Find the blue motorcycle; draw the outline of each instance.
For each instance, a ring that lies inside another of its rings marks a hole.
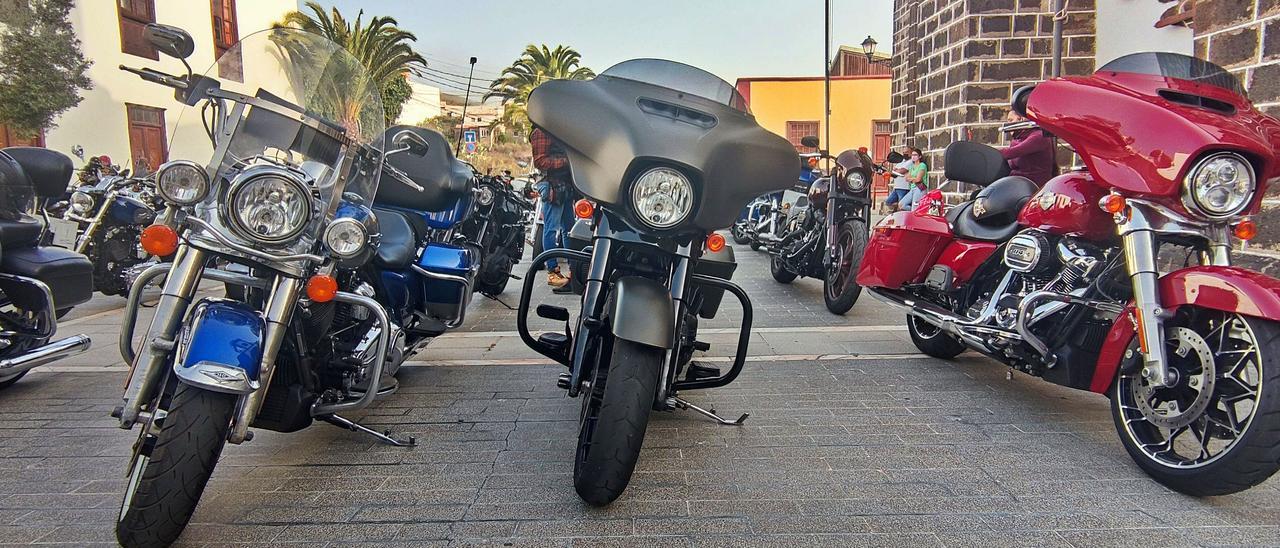
[[[785,191],[774,192],[757,197],[742,210],[738,219],[731,228],[731,233],[736,244],[749,246],[754,250],[758,250],[782,238],[784,221],[787,217],[787,211],[794,203],[794,198],[807,191],[810,184],[822,175],[817,166],[818,154],[800,154],[800,170],[798,181],[791,190],[792,194]]]

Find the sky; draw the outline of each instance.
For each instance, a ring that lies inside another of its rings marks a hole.
[[[388,15],[397,18],[401,27],[418,35],[417,49],[426,58],[438,85],[447,93],[459,93],[465,81],[469,56],[477,56],[476,79],[482,87],[519,56],[527,44],[568,45],[582,53],[584,65],[599,72],[620,61],[646,56],[681,61],[709,71],[732,83],[739,77],[782,76],[820,76],[823,72],[823,0],[468,0],[320,0],[321,5],[338,7],[345,17],[353,18],[362,8],[367,16]],[[891,0],[833,0],[833,55],[839,44],[857,46],[870,34],[878,41],[877,51],[891,52]]]

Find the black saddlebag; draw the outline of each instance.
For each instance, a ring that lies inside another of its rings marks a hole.
[[[9,274],[37,279],[47,285],[52,292],[56,310],[63,310],[89,301],[93,291],[93,265],[85,256],[63,248],[53,247],[32,247],[5,250],[0,261],[0,271]],[[39,310],[44,304],[44,298],[26,284],[6,280],[0,282],[0,288],[17,307],[26,310]]]

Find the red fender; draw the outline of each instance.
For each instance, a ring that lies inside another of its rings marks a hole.
[[[1162,306],[1171,313],[1181,306],[1190,305],[1276,321],[1280,319],[1280,280],[1260,273],[1240,268],[1215,266],[1198,266],[1175,271],[1160,278],[1159,289]],[[1110,389],[1124,352],[1128,347],[1135,331],[1132,303],[1112,326],[1101,348],[1090,387],[1093,392],[1104,393]]]

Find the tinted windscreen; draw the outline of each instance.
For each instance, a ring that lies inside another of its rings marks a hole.
[[[622,62],[603,72],[602,76],[631,80],[665,88],[715,101],[745,113],[750,113],[745,100],[731,84],[708,72],[692,66],[672,61],[653,59],[637,59]]]
[[[1164,52],[1134,53],[1116,59],[1099,68],[1099,72],[1116,72],[1145,74],[1186,80],[1222,88],[1244,96],[1245,91],[1237,78],[1223,68],[1204,60],[1180,54]]]

